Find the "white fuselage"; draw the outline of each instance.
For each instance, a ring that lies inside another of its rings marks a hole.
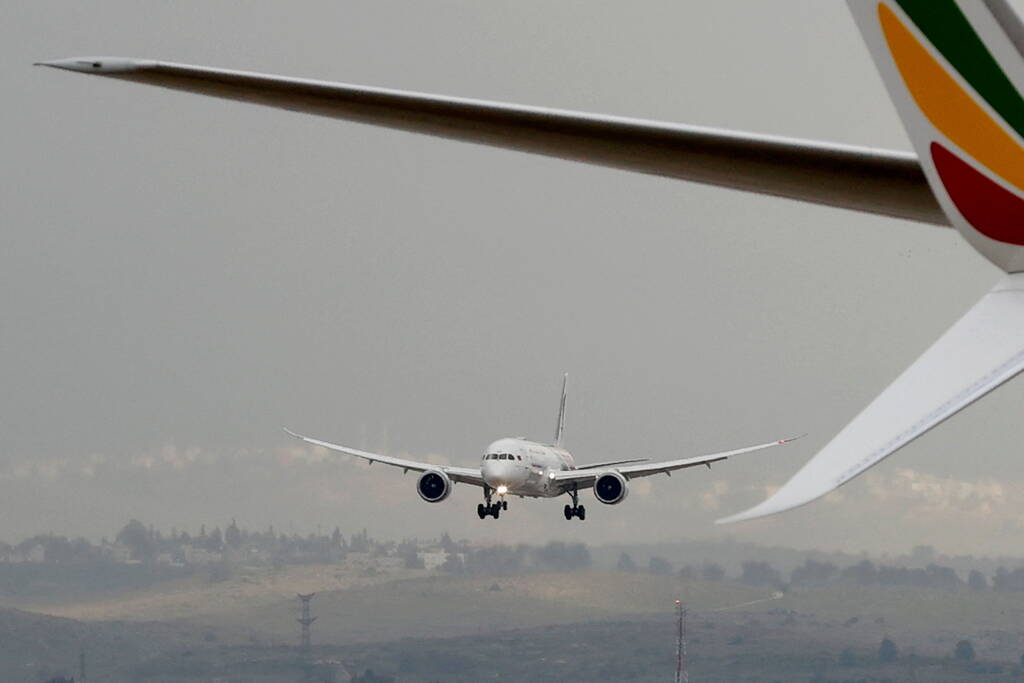
[[[481,460],[481,470],[484,482],[500,496],[509,495],[536,497],[555,497],[565,492],[564,486],[552,480],[549,475],[554,472],[576,469],[572,455],[564,448],[539,443],[519,438],[504,438],[490,444]]]

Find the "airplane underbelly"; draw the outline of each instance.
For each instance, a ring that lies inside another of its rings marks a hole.
[[[514,487],[510,492],[516,495],[535,497],[549,497],[555,494],[548,489],[548,482],[544,475],[544,471],[536,468],[531,468],[525,478],[519,485]]]

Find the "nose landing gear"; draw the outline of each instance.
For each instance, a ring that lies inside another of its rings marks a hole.
[[[478,518],[483,519],[488,516],[492,516],[494,519],[498,519],[501,511],[508,509],[507,500],[502,500],[492,503],[490,488],[485,488],[484,492],[486,504],[478,504],[477,509]]]

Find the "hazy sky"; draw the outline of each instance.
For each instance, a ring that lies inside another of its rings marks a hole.
[[[926,542],[951,551],[1014,552],[1024,540],[1024,458],[1020,457],[1023,381],[1013,382],[822,502],[770,520],[723,528],[710,521],[755,503],[788,478],[995,281],[999,274],[952,231],[30,67],[34,60],[88,54],[137,56],[708,125],[908,150],[909,145],[844,3],[813,0],[599,3],[580,1],[154,2],[12,2],[0,12],[0,302],[0,538],[44,531],[100,537],[134,516],[164,528],[237,520],[245,526],[368,528],[376,536],[429,535],[444,529],[471,539],[616,541],[722,537],[849,550],[897,550]],[[566,442],[581,462],[623,457],[675,458],[809,432],[798,445],[718,466],[635,483],[625,504],[604,508],[587,492],[588,522],[565,523],[560,501],[514,502],[499,522],[475,519],[478,490],[460,486],[446,503],[430,506],[417,499],[412,475],[327,457],[286,438],[281,425],[356,447],[473,465],[488,442],[504,434],[551,438],[562,371],[572,374]]]

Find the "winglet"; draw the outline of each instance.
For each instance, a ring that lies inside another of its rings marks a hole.
[[[819,495],[798,496],[790,494],[781,489],[776,494],[759,504],[745,511],[723,518],[716,520],[716,524],[728,524],[760,518],[803,506],[817,499]]]
[[[286,427],[282,427],[283,431],[287,433],[289,435],[293,437],[297,438],[301,440],[305,440],[305,437],[292,431]]]
[[[749,510],[718,521],[725,523],[747,520],[782,512],[814,501],[849,481],[1024,370],[1024,272],[1008,275],[966,313],[872,402],[767,500]]]

